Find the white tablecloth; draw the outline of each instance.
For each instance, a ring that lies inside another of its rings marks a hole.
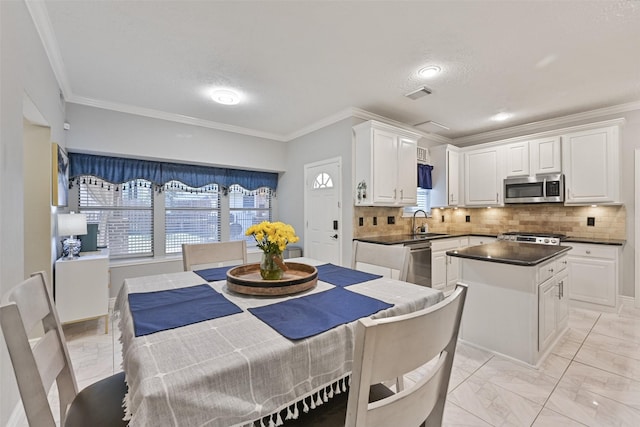
[[[343,387],[343,380],[351,372],[355,322],[340,326],[313,337],[293,342],[285,338],[250,313],[246,309],[331,289],[333,285],[319,281],[314,289],[298,295],[283,297],[256,297],[234,294],[227,290],[225,281],[212,282],[211,286],[245,311],[241,313],[139,337],[134,336],[132,319],[128,304],[127,294],[193,286],[206,282],[192,271],[126,279],[115,304],[121,314],[120,327],[122,335],[124,368],[129,389],[125,403],[131,426],[243,426],[269,415],[276,426],[279,418],[273,414],[286,408],[291,416],[328,398]],[[443,294],[433,289],[385,278],[381,278],[345,288],[392,304],[393,308],[377,313],[372,317],[385,317],[408,313],[434,304],[443,299]],[[323,264],[307,258],[301,258],[294,261],[315,265]]]

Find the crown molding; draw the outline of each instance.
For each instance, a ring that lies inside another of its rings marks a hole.
[[[589,120],[598,119],[604,116],[610,115],[619,114],[640,109],[640,101],[636,101],[588,111],[550,119],[501,129],[453,139],[451,143],[457,146],[462,146],[471,145],[493,139],[498,140],[504,139],[519,133],[535,133],[543,128],[550,127],[560,127],[583,120]]]
[[[61,91],[66,100],[72,97],[71,87],[67,78],[67,74],[52,26],[45,3],[44,1],[30,0],[25,0],[26,6],[31,16],[42,43],[47,56]]]
[[[259,131],[251,129],[187,116],[123,104],[83,97],[74,96],[66,102],[84,105],[114,111],[152,118],[208,128],[240,134],[273,140],[282,142],[286,142],[282,135]]]

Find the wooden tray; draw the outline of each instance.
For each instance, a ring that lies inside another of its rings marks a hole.
[[[313,266],[305,264],[293,262],[286,262],[288,270],[284,272],[282,279],[278,280],[263,280],[260,274],[260,264],[258,263],[241,265],[231,269],[227,273],[227,286],[230,290],[241,294],[274,296],[298,293],[316,287],[318,274],[317,269]]]

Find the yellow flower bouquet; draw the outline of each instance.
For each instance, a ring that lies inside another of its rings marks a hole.
[[[253,235],[258,247],[263,251],[263,255],[260,267],[261,277],[266,280],[277,280],[282,278],[283,270],[286,269],[282,258],[282,254],[288,244],[297,242],[299,238],[295,233],[294,229],[291,225],[280,222],[274,222],[264,221],[259,224],[254,225],[248,228],[245,234],[249,236]]]

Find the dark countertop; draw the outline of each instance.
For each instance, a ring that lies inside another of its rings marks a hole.
[[[424,241],[428,241],[438,239],[465,236],[469,234],[463,234],[457,235],[453,234],[433,233],[428,233],[424,234],[420,234],[414,235],[410,234],[392,235],[365,237],[354,238],[354,240],[370,243],[389,245],[412,243]]]
[[[426,233],[428,234],[410,235],[412,234],[389,235],[379,236],[363,237],[353,238],[356,240],[371,243],[383,244],[387,245],[402,244],[422,241],[456,237],[472,236],[485,237],[497,237],[497,235],[469,233],[454,234],[438,233]],[[595,244],[623,246],[627,240],[617,239],[611,239],[579,237],[574,237],[570,236],[563,240],[562,244],[578,243]]]
[[[626,242],[626,240],[618,239],[589,238],[577,237],[568,237],[562,241],[563,244],[574,243],[600,244],[604,245],[608,245],[623,246]]]
[[[549,245],[515,242],[497,241],[493,243],[482,245],[469,247],[457,250],[446,251],[446,254],[450,256],[492,262],[524,266],[534,266],[563,253],[567,252],[572,248],[568,246]]]

